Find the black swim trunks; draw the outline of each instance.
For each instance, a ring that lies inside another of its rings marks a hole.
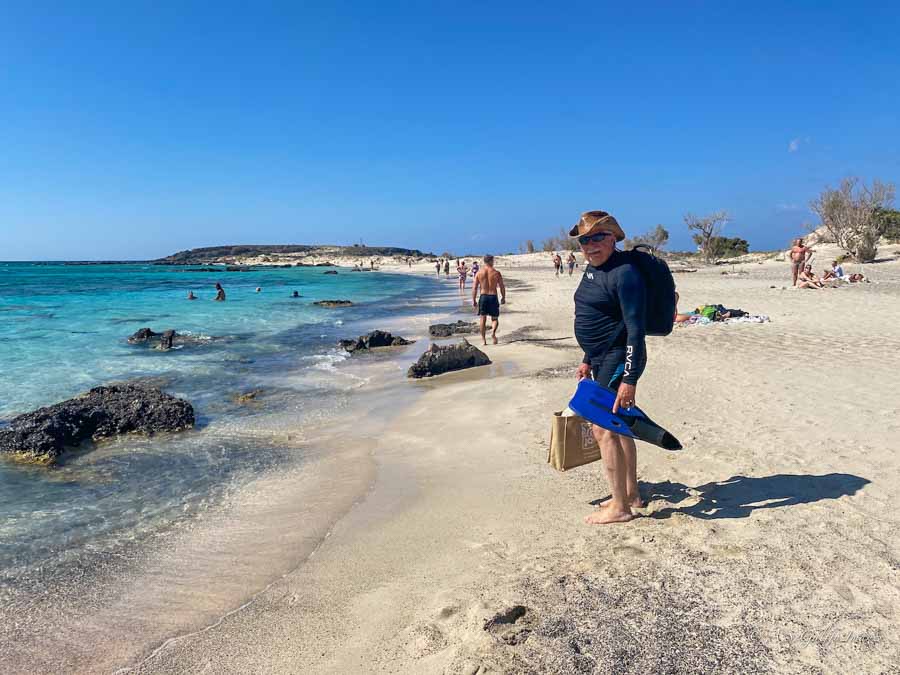
[[[643,352],[636,360],[633,351],[629,353],[628,347],[621,342],[611,348],[599,359],[592,359],[591,364],[593,378],[596,382],[616,391],[627,373],[634,371],[642,372],[646,365],[646,352]]]
[[[495,319],[499,316],[500,310],[500,306],[497,294],[481,294],[478,303],[478,315],[483,316],[489,316]]]

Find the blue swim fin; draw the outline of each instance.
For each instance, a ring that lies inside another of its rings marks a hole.
[[[616,397],[616,392],[590,379],[585,378],[580,381],[575,394],[569,403],[569,408],[582,417],[603,428],[616,433],[653,444],[668,450],[679,450],[683,447],[674,436],[651,420],[640,408],[634,407],[626,409],[620,408],[617,414],[613,414],[612,410]]]

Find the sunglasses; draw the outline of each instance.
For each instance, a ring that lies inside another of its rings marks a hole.
[[[612,233],[603,232],[599,232],[592,235],[587,235],[579,236],[578,240],[581,245],[586,245],[592,242],[598,242],[602,241],[608,237],[612,237]]]

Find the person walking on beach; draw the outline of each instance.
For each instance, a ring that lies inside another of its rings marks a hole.
[[[574,252],[570,252],[567,260],[568,272],[569,276],[572,276],[576,264],[576,260]]]
[[[486,333],[486,320],[489,315],[492,320],[492,340],[494,345],[498,343],[496,335],[499,324],[500,305],[505,304],[506,290],[501,273],[494,268],[494,255],[485,255],[483,259],[484,266],[475,276],[473,287],[473,304],[480,318],[480,332],[483,344],[487,346]],[[498,302],[498,288],[500,293]]]
[[[449,277],[450,269],[450,264],[449,259],[448,259],[444,261],[444,272],[446,277]]]
[[[225,301],[226,299],[224,290],[219,282],[216,282],[215,287],[216,292],[216,296],[214,297],[214,301]]]
[[[439,258],[436,262],[436,273],[439,278],[441,270],[442,264],[442,263],[440,259]]]
[[[584,354],[583,362],[577,369],[578,380],[589,377],[617,392],[612,412],[635,405],[637,383],[646,365],[645,330],[645,284],[641,273],[621,251],[616,250],[615,243],[625,238],[624,232],[614,217],[603,211],[584,212],[568,234],[578,240],[587,263],[579,286],[575,293],[575,337]],[[636,447],[633,439],[606,430],[596,425],[592,425],[593,434],[600,447],[605,471],[613,497],[585,519],[590,525],[626,522],[634,517],[632,509],[642,507],[636,475]]]
[[[790,250],[790,256],[793,286],[797,286],[798,280],[798,276],[803,269],[808,260],[812,257],[813,250],[805,245],[802,238],[797,238],[794,242]]]
[[[479,269],[479,265],[476,259],[472,264],[471,273],[472,271],[473,281],[476,276],[477,276]]]
[[[555,277],[559,277],[562,271],[561,269],[562,265],[562,261],[560,256],[554,251],[553,258],[553,262],[555,270]]]
[[[468,268],[466,263],[463,259],[459,264],[457,268],[458,273],[458,277],[459,289],[464,292],[468,273]]]

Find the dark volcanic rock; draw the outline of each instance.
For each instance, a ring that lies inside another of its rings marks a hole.
[[[328,308],[345,307],[352,306],[352,302],[348,300],[323,300],[321,301],[317,301],[313,303],[315,305]]]
[[[129,344],[143,344],[151,341],[152,339],[160,337],[160,334],[153,331],[149,328],[142,328],[137,331],[128,338],[127,340]]]
[[[328,275],[337,275],[338,273],[338,271],[334,270],[328,270],[324,272],[323,273],[323,274]]]
[[[167,351],[173,348],[177,345],[198,345],[210,343],[210,338],[199,338],[195,336],[179,334],[173,330],[167,330],[162,333],[158,333],[149,328],[142,328],[137,331],[127,339],[128,343],[134,345],[145,345],[161,351]]]
[[[458,334],[471,334],[476,332],[478,328],[477,322],[465,322],[459,319],[456,323],[442,324],[436,324],[429,326],[429,335],[432,337],[449,337]]]
[[[490,364],[490,360],[485,353],[470,344],[467,340],[463,339],[460,343],[444,346],[433,344],[408,371],[408,377],[413,378],[429,377],[452,371]]]
[[[88,440],[94,441],[126,433],[141,433],[170,432],[192,428],[195,422],[194,411],[190,403],[167,394],[158,389],[131,384],[123,384],[97,387],[78,397],[13,418],[7,427],[0,429],[0,453],[14,454],[18,459],[45,464],[51,464],[68,448],[77,446]]]
[[[408,345],[414,342],[399,336],[393,336],[390,332],[379,330],[375,330],[356,339],[346,340],[341,340],[338,345],[352,353],[358,351],[365,351],[372,348]]]

